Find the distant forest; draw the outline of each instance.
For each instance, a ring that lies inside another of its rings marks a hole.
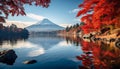
[[[19,28],[15,25],[13,24],[9,26],[5,27],[7,26],[3,26],[3,24],[0,24],[0,39],[4,39],[17,38],[27,38],[29,34],[28,30],[27,30],[24,28],[25,29]]]

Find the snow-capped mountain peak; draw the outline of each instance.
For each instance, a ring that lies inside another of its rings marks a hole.
[[[47,19],[43,19],[43,20],[36,23],[37,24],[46,24],[53,23],[51,21]]]
[[[64,28],[52,22],[48,19],[43,19],[43,20],[39,22],[28,27],[27,26],[28,31],[33,32],[42,32],[45,31],[43,32],[48,31],[52,31],[63,30]]]

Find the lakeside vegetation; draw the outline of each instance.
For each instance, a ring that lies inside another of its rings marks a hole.
[[[112,38],[116,39],[120,37],[120,16],[119,12],[120,14],[120,8],[119,10],[120,6],[120,1],[118,0],[111,0],[113,1],[105,0],[84,0],[83,3],[80,4],[78,8],[79,9],[80,9],[77,14],[76,16],[78,17],[82,17],[80,19],[82,23],[79,23],[83,25],[81,25],[77,24],[66,28],[66,30],[63,30],[61,33],[65,35],[66,33],[67,37],[69,35],[77,35],[84,38],[88,37],[87,38],[91,37],[91,35],[96,37],[94,38],[103,38],[101,39],[105,38],[108,39],[108,40]],[[51,0],[44,0],[46,1],[40,0],[40,2],[36,1],[38,0],[29,1],[23,0],[19,2],[20,1],[16,1],[16,3],[15,3],[12,1],[8,2],[7,0],[4,1],[6,2],[2,1],[1,0],[1,5],[4,5],[2,6],[1,6],[0,10],[2,11],[2,14],[6,14],[4,16],[0,16],[0,22],[5,22],[5,18],[7,18],[10,13],[13,16],[18,15],[16,16],[21,15],[26,15],[25,11],[24,10],[24,6],[22,6],[25,4],[30,4],[28,5],[35,4],[37,6],[48,7],[50,3]],[[19,5],[20,4],[24,4],[22,5],[20,7]],[[5,8],[4,7],[4,6],[9,6]],[[5,9],[2,9],[3,8]]]
[[[79,24],[82,24],[77,27],[74,27],[75,25],[68,27],[66,27],[66,30],[61,31],[60,34],[61,35],[63,34],[65,36],[79,36],[84,39],[91,39],[91,38],[104,40],[107,41],[111,41],[113,38],[113,40],[120,39],[120,16],[119,12],[120,14],[120,8],[119,10],[120,6],[120,1],[118,0],[110,0],[112,1],[106,0],[84,0],[82,4],[79,5],[79,9],[80,9],[78,13],[77,12],[77,17],[80,17],[81,15],[81,21],[83,22]]]
[[[91,41],[89,41],[89,42],[82,39],[83,38],[75,37],[66,37],[66,41],[69,45],[69,43],[74,44],[77,46],[78,46],[80,45],[83,52],[83,54],[77,55],[76,58],[80,61],[81,61],[83,65],[79,65],[79,69],[93,69],[91,68],[98,69],[118,69],[120,68],[119,63],[120,65],[120,61],[118,61],[120,57],[119,55],[120,53],[120,47],[115,45],[115,42],[112,42],[108,44],[103,41],[99,41],[99,40],[95,42]]]
[[[0,24],[0,40],[2,40],[7,39],[5,40],[9,39],[7,40],[12,39],[16,38],[14,39],[19,38],[28,38],[29,33],[28,30],[27,30],[24,28],[25,29],[19,28],[15,25],[13,24],[9,26],[5,27],[5,26],[2,25],[4,24]]]
[[[34,38],[35,35],[36,39],[32,38],[27,41],[27,45],[22,44],[19,42],[20,44],[20,49],[16,48],[17,53],[19,58],[17,61],[16,65],[13,65],[17,57],[14,50],[7,50],[9,51],[4,50],[0,52],[0,62],[6,64],[21,67],[19,66],[27,68],[27,66],[28,65],[24,65],[21,63],[21,59],[23,61],[27,59],[29,59],[29,60],[22,63],[26,64],[33,64],[38,62],[38,64],[28,66],[28,67],[33,68],[37,68],[41,66],[48,65],[48,69],[50,69],[52,63],[54,64],[53,68],[58,66],[58,68],[62,67],[66,67],[61,64],[71,66],[70,68],[71,68],[73,64],[71,63],[76,63],[75,68],[78,64],[79,65],[77,60],[80,60],[80,64],[79,69],[120,69],[120,65],[119,67],[120,61],[120,1],[118,0],[84,0],[84,2],[83,3],[79,5],[79,9],[80,9],[77,15],[77,18],[81,16],[81,20],[82,22],[71,26],[67,26],[65,30],[49,32],[32,32]],[[0,22],[5,22],[5,20],[4,19],[8,17],[8,14],[11,14],[12,16],[21,14],[22,15],[26,15],[24,11],[24,4],[28,4],[30,5],[35,3],[35,5],[39,6],[48,7],[50,2],[50,0],[28,0],[30,1],[24,0],[19,0],[14,2],[13,0],[3,0],[5,1],[0,1],[1,6],[0,7],[0,11],[5,14],[5,17],[1,16],[0,17]],[[29,32],[25,29],[19,28],[15,25],[13,24],[10,26],[5,27],[3,24],[0,24],[0,44],[1,46],[3,41],[4,43],[4,40],[10,39],[12,46],[17,43],[16,40],[18,38],[27,38],[29,34]],[[52,41],[53,37],[55,37],[57,34],[64,37],[65,38],[67,43],[76,44],[73,46],[79,46],[81,47],[76,47],[72,50],[73,44],[72,46],[65,44],[64,46],[65,41],[57,40],[56,39]],[[51,39],[46,38],[37,38],[41,36],[47,37],[45,36],[50,36],[52,35]],[[77,52],[78,50],[78,55],[73,53],[73,52]],[[37,35],[35,34],[39,33],[38,37],[36,37]],[[30,51],[27,55],[26,54],[27,51]],[[12,69],[12,66],[8,66],[8,68],[11,67]],[[83,52],[80,55],[79,52]],[[66,57],[68,58],[69,59],[64,58]],[[71,57],[72,58],[69,58],[67,57]],[[62,48],[61,49],[61,50],[58,49]],[[33,60],[30,59],[34,58],[33,59]],[[29,49],[31,48],[32,50]],[[63,58],[58,58],[61,57]],[[65,61],[67,62],[62,62]],[[4,68],[5,64],[3,67]]]

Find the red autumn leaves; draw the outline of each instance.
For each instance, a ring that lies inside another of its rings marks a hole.
[[[77,59],[82,61],[82,66],[80,66],[80,69],[83,69],[81,68],[86,69],[113,69],[114,67],[115,64],[116,66],[119,65],[120,61],[119,62],[120,59],[119,58],[120,50],[114,47],[110,46],[108,45],[110,44],[106,44],[102,42],[92,43],[94,42],[88,42],[81,40],[81,46],[82,50],[84,53],[78,56],[76,56]]]
[[[49,6],[50,0],[0,0],[0,12],[1,10],[0,14],[1,12],[2,16],[0,16],[0,22],[4,22],[4,18],[7,18],[10,13],[12,16],[17,15],[18,17],[19,13],[21,15],[26,15],[24,11],[24,5],[26,4],[31,5],[36,4],[34,5],[39,6],[48,7]],[[3,15],[4,15],[4,16],[3,17]]]
[[[93,31],[93,29],[99,29],[106,25],[114,25],[118,27],[120,27],[119,25],[120,21],[120,0],[84,0],[84,1],[83,3],[79,5],[79,9],[80,8],[82,9],[78,12],[77,17],[81,16],[82,15],[81,21],[85,23],[85,24],[82,28],[84,32],[84,33],[88,33]]]

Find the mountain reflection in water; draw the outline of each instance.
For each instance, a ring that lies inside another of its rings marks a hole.
[[[5,41],[3,40],[1,45],[0,46],[0,51],[8,49],[12,49],[14,50],[17,57],[16,62],[15,60],[14,65],[10,66],[5,64],[1,62],[0,63],[0,69],[120,69],[120,65],[119,67],[120,61],[120,49],[117,47],[116,47],[114,42],[107,44],[105,42],[99,41],[91,42],[90,40],[86,41],[85,41],[78,37],[66,37],[48,36],[30,36],[28,39],[24,40],[21,39],[15,40],[14,44],[11,44],[9,41],[5,40]],[[33,64],[27,65],[22,62],[29,60],[35,60],[38,62]]]
[[[15,62],[14,61],[14,65],[10,66],[2,63],[0,61],[0,69],[28,69],[28,68],[31,69],[77,69],[79,64],[80,64],[82,63],[77,61],[76,56],[82,53],[82,51],[79,45],[78,47],[74,45],[69,43],[67,45],[65,38],[63,38],[55,36],[30,36],[28,39],[24,40],[18,40],[14,43],[16,44],[10,44],[8,39],[8,41],[3,41],[2,45],[1,46],[0,50],[13,49],[15,52],[17,56],[17,58]],[[30,60],[35,60],[38,62],[33,64],[27,65],[22,62],[28,61]]]

